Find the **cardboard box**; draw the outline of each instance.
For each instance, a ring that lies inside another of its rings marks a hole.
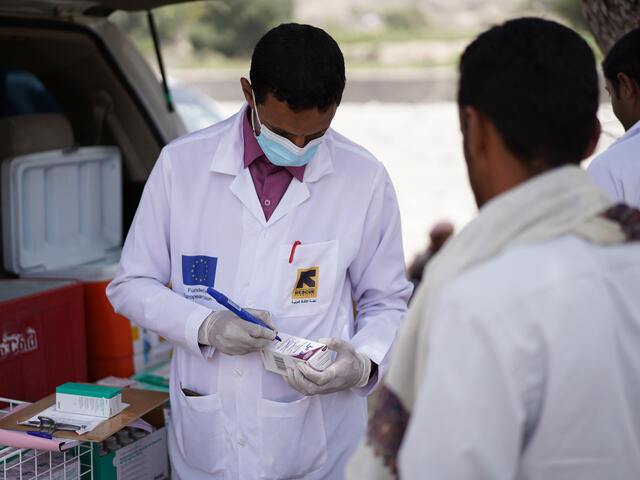
[[[140,373],[134,375],[130,378],[138,383],[136,388],[162,391],[169,392],[170,376],[170,361],[167,361],[159,365],[148,369]]]
[[[119,480],[152,479],[157,480],[169,478],[167,448],[167,426],[161,427],[142,438],[134,442],[104,456],[100,456],[98,444],[93,443],[93,479],[98,480]]]
[[[142,373],[151,368],[170,360],[173,346],[170,342],[163,341],[139,353],[133,354],[133,361],[134,369],[136,374]]]
[[[268,370],[281,375],[287,375],[287,368],[293,368],[297,362],[303,362],[317,370],[324,370],[331,362],[331,353],[326,345],[306,339],[281,332],[277,332],[282,341],[274,341],[265,347],[261,352],[264,367]]]
[[[56,410],[64,412],[110,418],[122,410],[121,389],[117,388],[97,385],[68,382],[56,387]]]

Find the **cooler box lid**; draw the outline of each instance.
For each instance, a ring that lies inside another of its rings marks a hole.
[[[8,302],[13,301],[59,288],[66,287],[75,283],[74,279],[62,280],[64,279],[0,279],[0,306],[4,302]]]
[[[113,256],[113,251],[120,249],[122,230],[122,203],[121,160],[118,147],[84,147],[69,151],[57,150],[19,156],[3,161],[1,174],[2,188],[2,218],[3,248],[5,268],[19,275],[73,268],[90,263],[95,263]]]

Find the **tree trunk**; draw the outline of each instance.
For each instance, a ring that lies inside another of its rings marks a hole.
[[[606,55],[615,42],[625,34],[634,29],[640,27],[640,0],[581,0],[583,14],[597,43],[604,55]]]

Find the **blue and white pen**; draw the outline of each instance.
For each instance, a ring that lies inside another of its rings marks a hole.
[[[207,293],[213,297],[219,304],[225,307],[239,317],[244,320],[261,326],[271,330],[275,330],[274,329],[257,318],[238,305],[220,292],[211,287],[207,288]],[[276,333],[275,340],[281,341],[281,339]]]

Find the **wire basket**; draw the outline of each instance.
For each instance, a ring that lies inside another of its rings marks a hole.
[[[93,479],[93,451],[91,443],[85,442],[64,452],[56,452],[12,447],[0,445],[0,480],[28,479],[40,480]],[[0,397],[0,418],[9,413],[19,405],[27,402],[18,401]]]

